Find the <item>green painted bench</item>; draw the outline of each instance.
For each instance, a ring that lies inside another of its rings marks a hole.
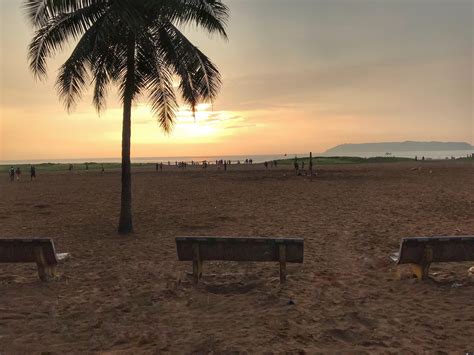
[[[457,262],[474,261],[474,236],[439,236],[435,237],[426,237],[404,238],[401,240],[399,252],[391,258],[399,264],[410,264],[412,272],[420,279],[426,279],[428,274],[431,263],[440,262]]]
[[[242,261],[265,262],[279,262],[280,268],[280,283],[286,282],[286,263],[303,263],[304,240],[300,238],[265,238],[261,237],[257,238],[231,237],[177,237],[176,240],[178,259],[181,261],[193,261],[193,275],[197,283],[202,275],[202,265],[204,261]]]
[[[59,261],[66,259],[70,255],[66,253],[56,254],[53,241],[48,238],[26,239],[0,238],[0,263],[25,263],[34,262],[37,266],[39,278],[43,281],[47,281],[53,279],[56,275],[56,267]]]

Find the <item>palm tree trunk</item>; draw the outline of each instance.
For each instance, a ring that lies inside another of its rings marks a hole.
[[[132,213],[132,193],[131,170],[130,150],[131,134],[131,113],[134,89],[135,81],[135,41],[133,37],[131,37],[128,48],[127,55],[127,68],[126,81],[124,90],[123,107],[122,145],[122,172],[121,181],[122,185],[121,196],[121,208],[118,231],[119,234],[127,234],[133,232]]]

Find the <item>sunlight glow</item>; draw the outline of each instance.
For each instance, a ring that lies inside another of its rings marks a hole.
[[[133,108],[132,117],[132,123],[133,127],[132,131],[133,141],[139,144],[151,144],[171,141],[182,144],[203,143],[210,143],[219,141],[223,137],[227,137],[232,135],[245,126],[242,123],[246,120],[239,113],[231,111],[214,111],[211,104],[207,103],[198,104],[194,115],[190,107],[185,106],[181,106],[176,113],[176,118],[174,127],[171,133],[168,135],[163,132],[152,112],[149,106],[145,104],[138,104]],[[106,139],[116,141],[120,140],[120,136],[119,132],[111,131],[106,134]],[[120,117],[121,113],[119,109],[114,109],[106,112],[107,117]]]

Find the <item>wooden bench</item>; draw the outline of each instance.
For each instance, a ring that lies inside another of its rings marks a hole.
[[[413,273],[420,279],[426,279],[428,274],[431,263],[438,262],[457,262],[474,261],[474,236],[442,236],[440,237],[427,237],[405,238],[401,240],[399,252],[393,259],[399,264],[410,264]]]
[[[0,239],[0,263],[21,263],[36,262],[39,276],[42,281],[47,281],[54,278],[56,275],[56,266],[60,260],[67,258],[69,254],[56,254],[53,241],[47,238],[45,239]]]
[[[176,240],[178,259],[181,261],[193,261],[193,275],[196,282],[201,278],[203,261],[242,261],[279,262],[280,268],[280,282],[283,283],[286,279],[286,262],[303,263],[303,258],[304,240],[300,238],[253,238],[231,237],[177,237]]]

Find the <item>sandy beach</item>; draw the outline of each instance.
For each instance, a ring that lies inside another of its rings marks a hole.
[[[442,351],[461,354],[474,350],[474,281],[467,272],[472,263],[432,264],[430,281],[420,282],[413,279],[395,280],[395,266],[388,256],[398,249],[400,238],[414,236],[455,235],[474,234],[474,165],[469,162],[412,162],[404,163],[324,166],[315,179],[295,175],[290,166],[265,170],[263,166],[231,166],[227,172],[211,167],[206,173],[201,167],[189,167],[184,171],[170,166],[159,172],[149,169],[135,169],[133,173],[134,234],[124,238],[116,234],[120,194],[120,174],[119,170],[58,172],[37,172],[38,179],[31,183],[25,173],[21,182],[10,183],[6,174],[0,179],[0,220],[2,237],[53,237],[58,252],[71,252],[71,258],[59,266],[59,280],[48,283],[39,282],[35,264],[0,264],[0,352],[74,351],[202,353],[213,352],[371,352],[414,353]],[[288,281],[283,287],[279,285],[277,263],[205,262],[203,280],[196,286],[189,274],[191,263],[177,261],[175,236],[289,236],[305,238],[304,264],[288,264]]]

